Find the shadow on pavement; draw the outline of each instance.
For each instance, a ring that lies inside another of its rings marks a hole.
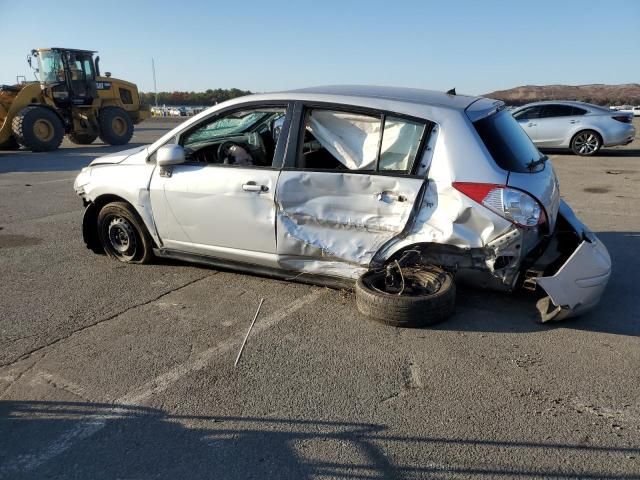
[[[608,157],[640,157],[640,149],[626,148],[622,147],[616,148],[606,148],[606,147],[589,157],[582,157],[575,155],[576,158],[583,158],[587,161],[589,158]],[[569,149],[541,148],[539,149],[546,154],[569,155],[573,155]]]
[[[226,480],[256,478],[302,479],[315,478],[448,478],[452,475],[468,478],[596,478],[627,479],[632,475],[607,473],[605,465],[620,467],[616,462],[640,454],[640,448],[539,442],[400,435],[381,425],[330,421],[218,416],[191,416],[171,415],[160,410],[137,406],[63,402],[2,401],[0,405],[0,478],[76,478],[81,479],[124,478],[185,479],[218,478]],[[412,465],[405,464],[403,458],[415,459]],[[550,462],[566,468],[549,467]]]
[[[52,152],[31,152],[26,150],[6,151],[0,151],[0,173],[19,172],[43,172],[76,171],[87,165],[95,158],[124,150],[147,145],[142,143],[131,143],[120,146],[112,146],[100,144],[95,144],[84,147],[76,147],[70,148],[62,147]]]

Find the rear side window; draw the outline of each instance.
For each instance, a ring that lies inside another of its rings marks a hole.
[[[588,112],[587,111],[581,108],[577,107],[572,107],[572,115],[575,116],[584,115]]]
[[[516,172],[527,173],[544,169],[544,164],[537,165],[533,171],[529,167],[530,163],[538,160],[543,157],[522,128],[508,111],[503,110],[472,123],[497,165],[506,170]]]
[[[402,174],[410,174],[426,128],[425,123],[412,121],[407,119],[381,114],[377,116],[345,111],[338,111],[318,109],[308,109],[305,114],[302,145],[297,160],[296,167],[300,169],[363,172],[380,172]]]
[[[393,117],[387,116],[384,121],[384,127],[379,162],[379,170],[394,171],[408,171],[413,163],[418,151],[423,133],[425,128],[424,124]]]

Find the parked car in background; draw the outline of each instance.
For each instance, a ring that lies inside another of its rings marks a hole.
[[[420,326],[441,320],[453,312],[457,279],[505,291],[522,288],[539,292],[537,306],[542,321],[562,319],[591,309],[599,300],[609,278],[611,263],[605,246],[576,216],[560,196],[558,181],[549,159],[541,154],[500,101],[424,90],[378,87],[336,86],[248,96],[224,102],[182,123],[153,144],[96,159],[78,175],[74,187],[86,206],[82,233],[88,247],[125,263],[148,263],[154,256],[205,263],[254,273],[329,285],[355,284],[357,307],[366,315],[391,325]]]
[[[620,110],[619,111],[627,113],[631,113],[635,116],[640,116],[640,106],[636,106],[632,107],[624,108]]]
[[[545,101],[527,104],[513,111],[512,114],[528,135],[536,146],[540,148],[569,148],[578,155],[587,156],[595,154],[603,146],[625,145],[632,142],[635,137],[635,129],[632,124],[632,118],[631,114],[577,101]]]

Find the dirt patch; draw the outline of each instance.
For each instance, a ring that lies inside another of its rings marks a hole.
[[[30,246],[39,244],[43,241],[41,239],[34,237],[30,237],[22,235],[2,234],[0,237],[0,249],[5,248],[10,248]]]
[[[606,187],[588,187],[583,189],[584,192],[602,194],[610,192],[610,188]]]

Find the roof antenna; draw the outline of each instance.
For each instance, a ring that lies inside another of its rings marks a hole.
[[[446,92],[446,94],[451,95],[457,95],[456,92],[455,87],[451,89]]]

